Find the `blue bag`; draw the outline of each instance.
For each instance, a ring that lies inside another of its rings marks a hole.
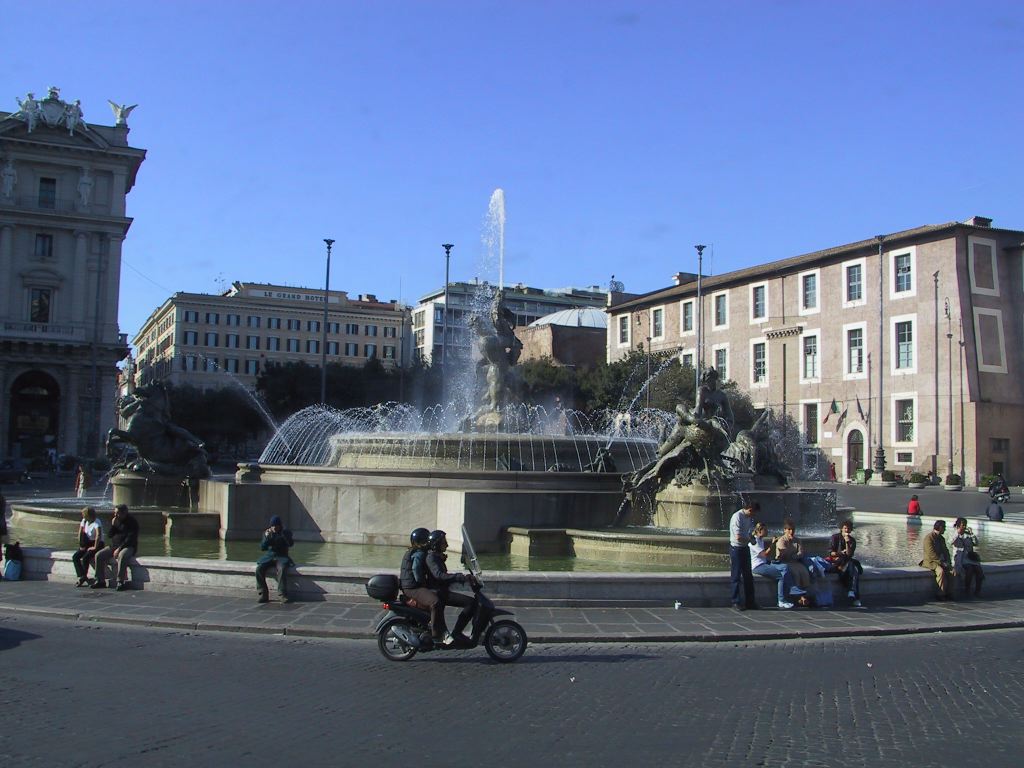
[[[8,560],[4,568],[3,577],[6,580],[20,580],[22,569],[22,563],[17,560]]]

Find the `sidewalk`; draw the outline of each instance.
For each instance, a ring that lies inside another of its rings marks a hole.
[[[516,617],[534,643],[727,641],[872,636],[1024,627],[1024,597],[915,605],[872,605],[864,609],[844,608],[784,611],[771,608],[740,613],[728,608],[582,608],[530,606],[515,608]],[[253,599],[156,591],[93,590],[47,581],[0,582],[0,614],[31,614],[77,621],[119,623],[196,630],[280,634],[301,636],[372,639],[372,620],[381,610],[380,603],[364,600],[257,604]]]

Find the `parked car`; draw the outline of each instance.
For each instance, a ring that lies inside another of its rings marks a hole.
[[[22,460],[5,460],[0,463],[0,484],[10,484],[14,483],[27,482],[30,478],[27,466]]]

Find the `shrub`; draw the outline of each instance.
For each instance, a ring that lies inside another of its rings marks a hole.
[[[881,476],[883,482],[894,482],[896,479],[895,473],[890,470],[883,470]]]
[[[979,487],[987,487],[991,485],[996,479],[996,475],[992,474],[983,474],[980,479],[978,483]]]
[[[961,479],[960,475],[953,473],[955,474],[950,474],[945,477],[945,485],[961,485]]]
[[[926,476],[918,472],[914,472],[910,474],[909,482],[911,483],[918,484],[927,483],[927,479]]]

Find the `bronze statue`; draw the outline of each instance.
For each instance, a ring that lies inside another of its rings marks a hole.
[[[517,363],[522,351],[522,343],[514,334],[515,318],[513,313],[504,306],[500,291],[493,298],[489,318],[482,315],[475,315],[469,319],[469,325],[477,337],[477,348],[480,353],[479,366],[485,368],[486,387],[481,398],[481,405],[472,416],[466,418],[463,424],[464,428],[497,429],[503,420],[503,408],[513,401],[513,389],[511,385],[511,368]]]
[[[120,467],[133,471],[167,475],[178,475],[190,477],[209,477],[205,446],[199,438],[171,421],[169,401],[165,387],[160,382],[147,386],[139,387],[132,393],[122,398],[118,405],[119,414],[126,422],[126,429],[110,429],[106,441],[107,456],[113,458],[118,447],[134,446],[138,455],[133,459],[122,459]]]
[[[783,488],[788,487],[787,474],[790,468],[779,458],[772,435],[771,424],[774,417],[770,408],[765,408],[748,430],[740,430],[733,442],[724,453],[724,458],[731,463],[736,471],[757,475],[775,477]]]

